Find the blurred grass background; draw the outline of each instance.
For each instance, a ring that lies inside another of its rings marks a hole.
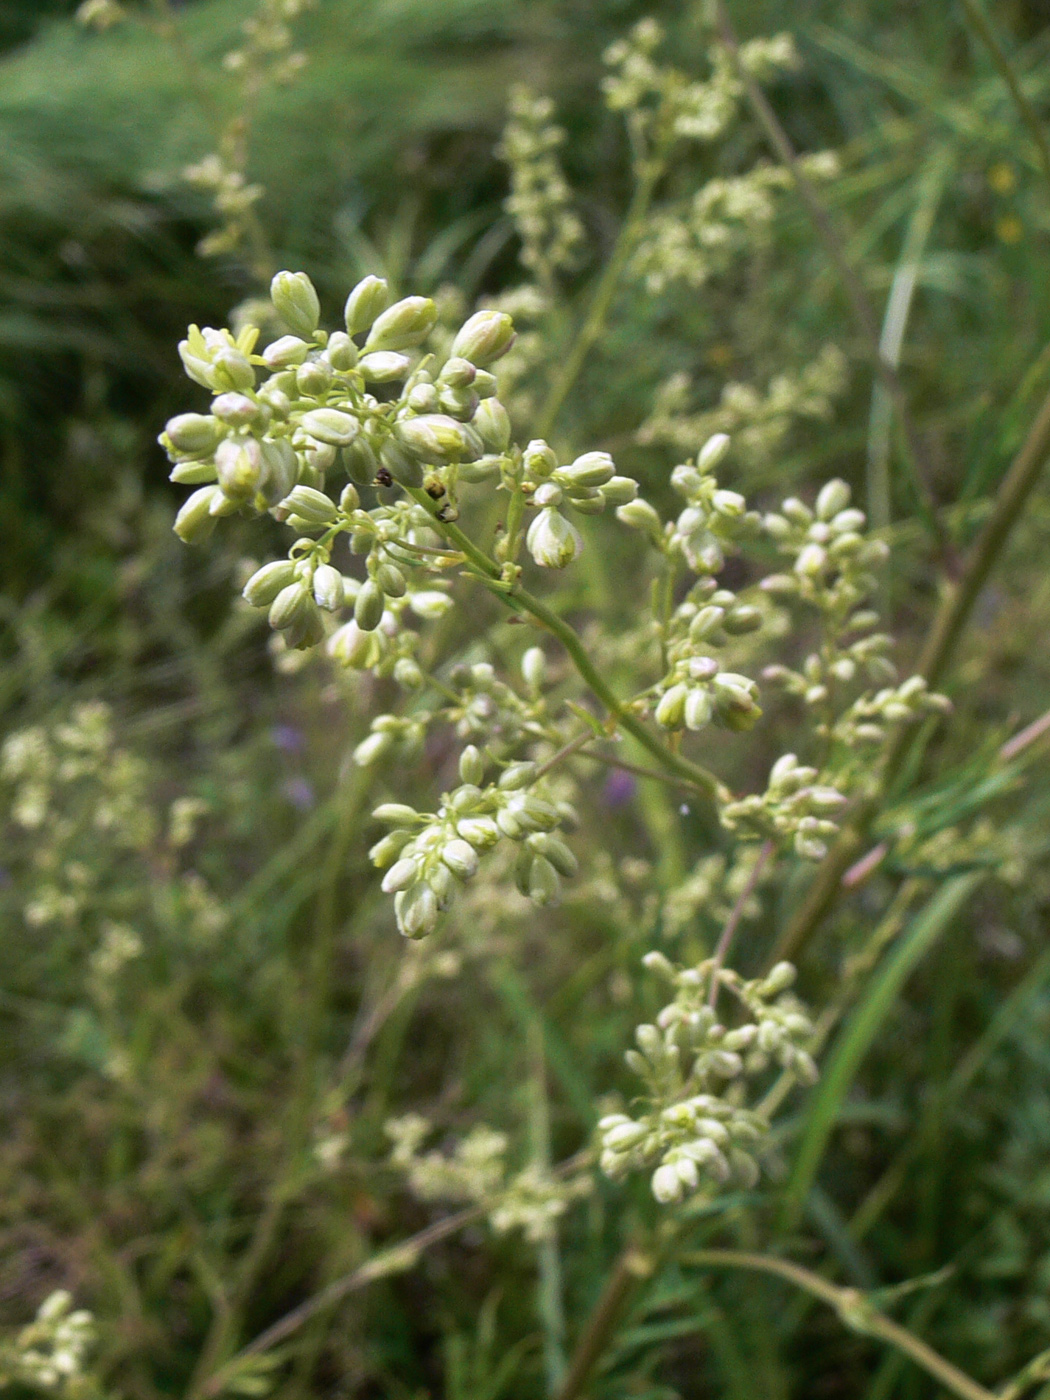
[[[198,104],[159,40],[132,26],[85,34],[60,0],[0,6],[0,703],[5,731],[52,721],[86,698],[114,706],[118,744],[148,760],[140,800],[155,811],[188,792],[207,807],[197,838],[176,854],[161,829],[137,850],[93,848],[79,807],[55,839],[53,860],[93,867],[83,909],[59,934],[24,924],[25,889],[46,876],[12,837],[0,889],[6,931],[0,956],[0,1318],[21,1322],[51,1286],[68,1285],[102,1320],[101,1371],[113,1396],[191,1395],[203,1348],[243,1340],[424,1216],[373,1169],[386,1114],[438,1099],[446,1123],[529,1117],[528,1025],[546,1028],[557,1154],[585,1139],[596,1085],[609,1084],[637,1008],[624,1003],[625,974],[648,944],[642,897],[593,851],[581,852],[596,875],[545,928],[497,929],[463,980],[424,982],[381,1026],[367,1074],[352,1057],[344,1080],[329,1075],[400,954],[366,868],[363,788],[331,780],[373,700],[335,694],[319,671],[275,675],[256,625],[232,604],[243,541],[190,555],[169,534],[174,502],[155,437],[168,415],[199,402],[177,371],[176,342],[190,320],[218,325],[254,288],[237,262],[196,255],[211,213],[178,172],[210,147]],[[951,1287],[920,1292],[901,1314],[989,1384],[1047,1345],[1050,1332],[1050,1084],[1045,784],[1016,781],[989,811],[1017,840],[1024,876],[980,890],[898,1002],[847,1105],[811,1205],[809,1227],[841,1279],[867,1287],[954,1265]],[[901,366],[936,470],[934,494],[966,536],[1050,384],[1049,202],[1009,97],[955,8],[872,0],[807,0],[794,7],[739,0],[733,11],[747,34],[791,27],[806,61],[772,96],[800,149],[842,151],[846,171],[829,192],[874,302],[882,307],[917,219],[930,219]],[[623,143],[595,96],[604,46],[645,13],[664,17],[688,67],[692,37],[681,6],[610,0],[322,0],[299,29],[311,62],[296,84],[266,95],[250,168],[267,190],[260,212],[281,266],[308,268],[332,314],[349,284],[378,261],[406,291],[457,285],[468,300],[520,281],[497,144],[509,85],[522,77],[556,96],[589,241],[580,287],[610,244],[627,182]],[[696,295],[627,293],[561,429],[567,445],[606,445],[657,494],[672,458],[632,438],[660,381],[685,368],[710,408],[728,378],[758,383],[808,364],[828,340],[847,351],[851,385],[831,424],[803,424],[740,485],[767,494],[841,473],[863,494],[871,380],[840,290],[797,205],[786,199],[771,250]],[[513,1247],[467,1237],[315,1325],[278,1379],[279,1394],[514,1396],[538,1393],[532,1275]],[[646,1298],[601,1384],[609,1395],[921,1397],[928,1383],[765,1284],[674,1276]],[[960,716],[935,751],[950,822],[953,773],[1048,704],[1047,490],[1041,491],[988,595],[952,686]],[[624,1225],[624,1193],[605,1189],[566,1228],[565,1260],[574,1320],[594,1297]],[[650,810],[608,809],[610,827],[673,886],[704,851],[701,832],[643,793]],[[890,592],[907,654],[921,641],[934,585],[904,477],[892,499],[899,550]],[[1005,0],[993,9],[1037,104],[1050,97],[1050,33],[1042,0]],[[150,932],[114,1003],[93,990],[91,955],[107,919]],[[178,8],[188,45],[208,61],[228,50],[250,3],[200,0]],[[814,989],[834,983],[837,952],[879,917],[903,872],[886,872],[835,925],[833,947],[806,971]],[[763,150],[748,128],[680,169],[682,189]],[[299,1176],[313,1134],[343,1132],[352,1110],[352,1149],[341,1173]],[[946,1098],[955,1067],[975,1042],[982,1048],[970,1096]],[[326,1004],[314,1004],[317,966],[331,967]],[[112,1074],[117,1048],[139,1070]],[[448,755],[429,756],[432,787]]]

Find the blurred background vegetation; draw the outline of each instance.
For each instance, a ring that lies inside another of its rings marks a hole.
[[[494,917],[457,951],[458,979],[432,968],[392,1000],[401,950],[365,864],[367,791],[342,760],[365,731],[373,696],[337,688],[321,669],[274,668],[259,625],[234,602],[247,546],[238,536],[191,556],[169,532],[176,500],[155,437],[170,414],[200,405],[174,350],[189,321],[219,325],[258,288],[237,258],[198,255],[213,214],[179,172],[211,148],[207,113],[162,39],[137,25],[85,33],[65,0],[4,0],[0,10],[0,704],[5,733],[35,727],[57,754],[72,707],[104,699],[114,719],[89,768],[68,780],[44,850],[11,827],[0,863],[0,1322],[22,1323],[51,1288],[66,1287],[99,1318],[98,1375],[114,1397],[200,1396],[210,1369],[295,1304],[429,1218],[375,1168],[386,1116],[421,1104],[446,1126],[534,1119],[538,1080],[548,1084],[556,1159],[587,1141],[597,1086],[611,1083],[635,1014],[625,973],[649,945],[653,911],[596,844],[581,861],[592,873],[557,914],[505,925]],[[1001,844],[976,834],[971,868],[989,874],[894,1005],[839,1117],[805,1221],[829,1276],[870,1289],[951,1266],[952,1278],[908,1296],[900,1314],[989,1385],[1050,1344],[1050,1051],[1048,819],[1044,766],[1008,774],[981,808]],[[799,149],[839,151],[845,171],[827,190],[869,294],[880,309],[909,259],[918,269],[901,364],[934,473],[932,494],[958,544],[967,542],[1050,384],[1050,196],[1014,105],[959,7],[888,0],[735,0],[745,34],[793,29],[805,63],[770,94]],[[700,51],[684,5],[623,0],[322,0],[296,27],[310,63],[293,84],[264,93],[248,162],[277,266],[309,269],[330,314],[363,272],[382,271],[404,292],[456,288],[466,304],[522,281],[497,146],[510,85],[523,79],[554,96],[569,137],[563,156],[588,232],[580,289],[610,248],[629,183],[621,133],[596,96],[603,49],[643,14],[668,23],[680,67]],[[863,495],[872,430],[870,368],[841,289],[798,203],[786,196],[768,248],[696,293],[627,291],[559,430],[566,446],[605,446],[658,498],[674,451],[636,437],[658,386],[677,370],[691,375],[697,412],[717,413],[724,383],[799,374],[830,341],[846,352],[850,378],[831,420],[802,418],[729,482],[765,499],[841,474]],[[531,1267],[517,1248],[468,1234],[318,1318],[259,1386],[286,1395],[489,1397],[539,1394],[539,1332]],[[769,1283],[665,1274],[641,1297],[599,1384],[609,1396],[932,1396],[931,1383]],[[973,822],[957,797],[966,768],[1048,707],[1048,499],[1043,485],[983,601],[949,686],[958,714],[918,779],[926,804],[896,814],[930,835]],[[596,785],[595,800],[617,837],[674,892],[706,853],[702,831],[644,786],[631,799]],[[563,1240],[570,1323],[577,1328],[643,1199],[605,1186],[570,1217]],[[889,501],[896,555],[888,596],[907,657],[921,645],[935,588],[919,504],[903,472]],[[838,954],[913,880],[910,909],[949,875],[928,852],[881,875],[841,914],[803,972],[813,990],[834,984]],[[1043,0],[1001,0],[994,21],[1039,111],[1050,101],[1050,30]],[[214,71],[253,8],[249,0],[196,0],[173,8],[185,45]],[[749,126],[675,171],[683,189],[762,154],[761,134]],[[24,911],[60,883],[69,903],[33,921]],[[101,842],[89,819],[109,791],[114,839]],[[543,1028],[549,1072],[538,1074],[530,1028]],[[136,929],[143,947],[122,953],[112,927]],[[727,1227],[743,1243],[756,1224],[745,1211]],[[609,590],[615,559],[583,588]],[[449,755],[429,754],[431,788]]]

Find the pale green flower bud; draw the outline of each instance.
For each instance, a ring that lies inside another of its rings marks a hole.
[[[731,445],[729,436],[724,433],[715,433],[702,447],[697,457],[697,467],[701,473],[711,473],[725,457]]]
[[[196,486],[216,481],[217,474],[214,461],[180,461],[169,474],[169,480],[176,484]]]
[[[708,605],[699,609],[690,622],[689,631],[690,640],[697,643],[710,639],[718,633],[724,622],[726,614],[724,608],[714,605]]]
[[[214,353],[213,361],[215,368],[215,386],[223,389],[242,390],[253,388],[255,383],[255,372],[246,356],[238,349],[232,346],[223,346]]]
[[[273,305],[279,316],[294,334],[306,338],[312,338],[318,326],[320,314],[320,305],[317,293],[307,274],[284,271],[276,274],[271,283],[270,294]]]
[[[307,398],[318,398],[325,394],[334,382],[334,373],[330,365],[320,359],[313,359],[299,366],[296,372],[296,385],[299,396]]]
[[[357,366],[366,382],[379,383],[391,382],[403,378],[410,366],[412,360],[406,355],[391,351],[375,351],[362,356]]]
[[[522,659],[521,668],[523,677],[527,686],[532,690],[537,691],[541,689],[546,677],[546,659],[542,648],[535,646],[526,650]]]
[[[215,462],[218,480],[226,496],[231,500],[245,501],[255,493],[259,486],[263,475],[262,455],[258,442],[251,438],[227,438],[220,446],[216,453]]]
[[[863,511],[855,509],[845,509],[835,515],[830,522],[832,530],[838,533],[854,533],[862,531],[866,524],[866,517]]]
[[[543,856],[536,856],[531,861],[528,874],[528,896],[536,905],[545,906],[554,903],[560,894],[560,880],[554,865]]]
[[[227,392],[215,398],[212,405],[212,410],[215,417],[228,426],[235,427],[245,427],[262,417],[269,418],[252,399],[241,393]]]
[[[494,454],[486,454],[479,457],[476,461],[459,463],[458,471],[459,479],[464,482],[471,483],[479,483],[490,479],[499,474],[502,461],[502,457]]]
[[[211,508],[217,498],[222,498],[221,489],[215,485],[208,485],[192,493],[183,504],[176,517],[173,527],[175,533],[187,544],[200,543],[209,536],[215,527],[216,520]]]
[[[472,389],[454,388],[446,385],[440,387],[438,393],[438,408],[463,423],[469,422],[473,417],[479,405],[479,398]]]
[[[541,481],[551,476],[557,466],[557,458],[553,451],[545,441],[541,439],[529,441],[523,453],[523,465],[528,476],[535,481]]]
[[[481,455],[471,451],[466,429],[454,419],[446,415],[436,414],[400,420],[394,428],[398,438],[406,450],[422,462],[433,463],[448,463]]]
[[[360,767],[367,767],[377,762],[389,752],[393,745],[393,736],[384,732],[374,732],[356,746],[352,753],[352,758],[355,764]]]
[[[418,346],[427,338],[437,320],[437,308],[433,300],[419,296],[411,296],[396,303],[378,315],[372,326],[365,345],[366,351],[398,351]]]
[[[576,528],[553,508],[546,508],[539,513],[531,523],[526,536],[526,545],[536,563],[542,567],[553,568],[564,568],[577,557],[582,549],[582,540]]]
[[[470,387],[476,378],[477,370],[475,366],[464,358],[453,356],[444,365],[438,377],[439,384],[461,389]]]
[[[308,486],[296,485],[281,504],[293,515],[312,525],[325,525],[334,522],[339,514],[334,503],[325,493]]]
[[[656,1026],[644,1023],[636,1027],[635,1038],[641,1052],[652,1062],[657,1062],[662,1058],[664,1050],[664,1040]]]
[[[342,574],[331,565],[322,564],[315,570],[313,580],[313,593],[315,601],[324,610],[334,612],[344,605],[344,583]]]
[[[254,573],[244,586],[242,595],[249,604],[256,607],[269,607],[284,588],[295,581],[295,566],[290,560],[277,560],[263,566]]]
[[[602,489],[592,489],[570,488],[569,505],[580,514],[591,515],[602,513],[606,504]]]
[[[385,606],[385,597],[383,591],[371,578],[362,587],[358,593],[354,606],[354,620],[362,631],[373,631],[381,622]]]
[[[684,1187],[674,1164],[665,1164],[658,1167],[653,1174],[651,1185],[653,1196],[659,1204],[674,1204],[681,1200],[684,1194]]]
[[[793,524],[800,527],[807,528],[813,523],[813,514],[805,504],[797,498],[793,497],[783,500],[780,512]]]
[[[480,367],[485,367],[494,362],[508,351],[516,338],[511,317],[505,313],[489,310],[482,310],[471,316],[456,335],[451,350],[453,356],[461,357]]]
[[[286,438],[263,440],[259,445],[262,467],[262,479],[260,487],[268,503],[272,505],[282,501],[295,486],[300,464],[296,453]]]
[[[850,489],[846,483],[839,479],[833,479],[824,485],[818,495],[815,505],[817,518],[822,521],[830,521],[849,505],[850,497]]]
[[[370,329],[377,316],[388,306],[390,294],[387,281],[370,274],[357,284],[350,293],[345,304],[345,320],[347,331],[351,336]]]
[[[820,573],[827,560],[827,553],[823,546],[816,543],[809,543],[803,547],[796,559],[794,567],[796,572],[800,575],[813,577]]]
[[[411,833],[403,829],[390,832],[369,849],[369,858],[376,867],[381,869],[390,866],[400,853],[411,838]]]
[[[372,445],[362,433],[350,444],[342,450],[342,461],[349,477],[360,486],[369,485],[373,482],[379,466],[379,460]]]
[[[270,626],[276,630],[283,630],[291,626],[304,607],[311,600],[306,586],[300,581],[293,581],[278,592],[270,608],[269,615]]]
[[[390,597],[397,598],[403,597],[407,590],[407,583],[401,570],[391,563],[383,562],[377,566],[373,576],[377,584],[384,594]]]
[[[352,370],[358,361],[359,353],[356,345],[347,333],[340,331],[336,331],[330,335],[324,353],[325,358],[333,370],[342,373]]]
[[[711,499],[713,508],[718,514],[731,519],[737,518],[743,515],[746,509],[746,499],[737,492],[719,489],[714,492]]]
[[[456,877],[462,880],[469,880],[475,876],[479,867],[478,856],[472,845],[468,844],[464,839],[450,841],[442,848],[441,855],[442,861]]]
[[[663,536],[663,525],[655,508],[648,502],[641,498],[637,498],[618,507],[616,511],[617,519],[627,526],[644,532],[656,543],[662,542]]]
[[[279,338],[263,350],[261,357],[269,369],[277,371],[301,365],[305,360],[310,349],[309,343],[298,336],[288,335]]]
[[[647,1136],[647,1129],[641,1124],[629,1121],[616,1124],[604,1133],[603,1140],[603,1146],[611,1151],[625,1152],[641,1144]]]
[[[421,464],[403,448],[399,442],[392,438],[386,438],[380,450],[380,462],[394,480],[406,487],[422,487],[424,477]]]
[[[533,496],[533,504],[538,507],[558,506],[562,504],[564,497],[563,489],[553,481],[546,481],[537,488]]]
[[[519,801],[515,814],[521,823],[533,831],[550,830],[557,826],[561,818],[559,810],[549,802],[529,791]]]
[[[404,889],[416,881],[419,872],[417,861],[411,857],[406,857],[396,861],[387,872],[381,884],[384,893],[394,893]]]
[[[432,413],[437,411],[439,407],[438,392],[432,384],[422,383],[413,387],[407,395],[408,406],[417,414]]]
[[[424,620],[436,620],[449,612],[454,605],[448,594],[435,590],[419,590],[411,594],[408,600],[409,609]]]
[[[612,480],[615,474],[615,468],[612,458],[605,452],[596,451],[587,453],[575,459],[570,465],[558,469],[557,476],[567,484],[577,487],[590,488],[600,487]]]
[[[479,786],[483,779],[485,766],[481,754],[475,745],[469,745],[463,751],[460,757],[458,767],[462,783]]]
[[[352,443],[359,434],[360,428],[358,420],[350,414],[336,409],[328,408],[319,408],[305,413],[300,421],[300,426],[304,432],[321,443],[336,447],[344,447]]]
[[[712,698],[708,691],[700,688],[695,688],[689,691],[684,705],[683,716],[686,727],[692,731],[698,731],[707,725],[711,720],[714,708]]]
[[[402,657],[395,664],[393,673],[395,681],[405,689],[411,691],[419,690],[423,686],[425,679],[421,669],[416,661],[410,657]]]
[[[372,817],[376,820],[386,824],[397,826],[411,826],[417,824],[420,815],[416,810],[406,804],[396,803],[384,803],[373,810]]]
[[[177,453],[196,457],[210,454],[215,450],[223,436],[221,428],[213,417],[194,413],[186,413],[174,417],[168,421],[164,432],[159,440],[162,446],[170,446]]]
[[[548,832],[539,832],[528,838],[528,845],[536,853],[545,857],[560,875],[570,878],[578,872],[578,862],[572,850],[561,840]]]
[[[685,704],[689,691],[685,684],[679,683],[670,687],[662,696],[655,711],[655,721],[663,727],[670,729],[680,728],[683,723]]]
[[[512,764],[500,775],[498,782],[499,788],[504,791],[518,791],[528,787],[536,781],[537,765],[529,760]]]
[[[847,803],[847,798],[836,789],[829,787],[816,787],[809,790],[808,803],[815,812],[825,814],[832,814],[840,810]]]
[[[670,482],[674,490],[687,499],[694,497],[703,484],[703,478],[694,467],[684,464],[675,467],[671,473]]]
[[[429,885],[421,881],[395,897],[395,911],[400,930],[404,936],[414,939],[425,937],[436,927],[439,914],[437,899]]]
[[[497,377],[486,370],[478,369],[475,376],[472,386],[480,401],[497,394],[498,384]]]
[[[630,477],[615,475],[601,487],[603,497],[608,504],[618,506],[630,503],[637,498],[639,488],[637,481]]]
[[[345,514],[350,514],[360,506],[360,497],[356,488],[352,483],[348,483],[341,492],[339,500],[339,510]]]
[[[478,434],[486,450],[494,454],[500,454],[506,451],[511,441],[511,423],[506,408],[493,396],[481,402],[471,421],[471,425]]]
[[[715,703],[719,717],[728,728],[736,732],[751,729],[763,713],[756,701],[757,688],[749,678],[730,672],[723,672],[712,679],[715,690]]]
[[[749,605],[741,605],[731,609],[725,618],[724,625],[725,631],[733,635],[741,635],[755,630],[762,625],[762,611],[756,607]]]

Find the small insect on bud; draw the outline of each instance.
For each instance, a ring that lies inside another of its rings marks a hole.
[[[279,316],[294,334],[306,338],[312,338],[318,326],[320,311],[319,297],[310,279],[305,273],[277,272],[271,283],[270,294],[273,305]]]
[[[488,310],[482,310],[471,316],[456,335],[451,350],[453,356],[461,357],[482,368],[496,361],[510,349],[516,338],[511,317],[505,313]]]
[[[354,416],[336,409],[328,408],[319,408],[305,413],[300,421],[300,426],[304,432],[317,441],[335,447],[345,447],[352,443],[357,437],[360,431],[360,424]]]
[[[399,301],[377,316],[371,328],[365,344],[366,351],[400,351],[417,346],[426,339],[437,319],[437,307],[432,299],[418,296],[412,296]]]
[[[347,331],[351,336],[369,329],[379,314],[387,307],[390,297],[389,286],[385,279],[369,275],[357,284],[350,293],[345,304],[345,320]]]

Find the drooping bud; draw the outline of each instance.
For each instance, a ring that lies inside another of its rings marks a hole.
[[[385,595],[376,582],[370,579],[360,589],[355,600],[354,611],[354,620],[362,631],[373,631],[379,624],[382,619],[385,606]]]
[[[717,433],[710,437],[701,449],[697,457],[697,467],[701,473],[710,473],[724,459],[729,450],[731,444],[729,436],[724,433]]]
[[[174,531],[185,543],[192,544],[201,542],[211,534],[216,525],[216,517],[211,509],[217,498],[222,496],[221,489],[216,485],[208,485],[192,493],[183,504],[176,517],[173,527]]]
[[[313,596],[318,605],[326,611],[335,612],[344,605],[344,583],[342,574],[330,564],[321,564],[315,570],[313,578]]]
[[[536,563],[542,567],[553,568],[564,568],[577,557],[582,549],[582,540],[576,528],[554,508],[549,507],[540,511],[529,527],[526,538],[526,545]]]

